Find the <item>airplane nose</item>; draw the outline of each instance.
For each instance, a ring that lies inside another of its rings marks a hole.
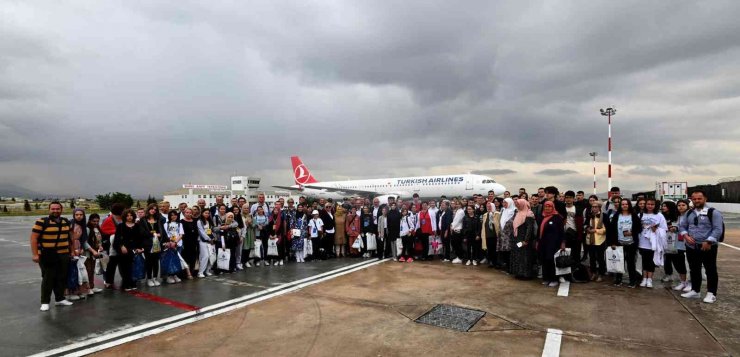
[[[502,195],[506,190],[505,186],[504,186],[500,184],[496,184],[494,191],[496,194],[497,195]]]

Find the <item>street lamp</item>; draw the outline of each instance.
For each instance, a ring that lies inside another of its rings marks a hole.
[[[611,125],[611,116],[616,115],[616,109],[610,107],[606,109],[600,109],[601,115],[604,116],[608,116],[608,185],[607,190],[610,190],[612,187],[612,148]]]
[[[596,185],[596,160],[597,152],[590,152],[589,154],[593,159],[593,192],[595,196],[597,192]]]

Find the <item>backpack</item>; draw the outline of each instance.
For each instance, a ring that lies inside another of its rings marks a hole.
[[[716,208],[710,207],[707,213],[710,224],[714,225],[713,224],[713,214]],[[718,242],[723,242],[725,237],[725,225],[724,220],[722,226],[722,231],[719,237],[718,238]],[[692,213],[696,214],[692,209],[691,213]]]

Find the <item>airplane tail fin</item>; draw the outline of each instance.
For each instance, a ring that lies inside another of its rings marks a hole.
[[[296,185],[302,185],[314,183],[318,182],[312,175],[307,167],[306,167],[298,156],[292,156],[291,161],[294,172],[294,177]]]

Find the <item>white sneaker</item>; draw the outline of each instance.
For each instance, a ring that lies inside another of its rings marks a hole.
[[[672,280],[672,276],[664,276],[661,280],[661,282],[665,283],[667,282],[671,282]]]
[[[208,271],[207,270],[205,274],[208,278],[209,277],[213,275],[213,272],[209,270]]]
[[[558,282],[550,282],[548,285],[548,287],[557,287],[559,285]]]
[[[565,278],[561,276],[560,278],[559,276],[559,283],[564,283],[566,282]]]
[[[236,265],[237,270],[243,270],[243,266],[241,263],[239,264]]]
[[[284,264],[283,265],[283,260],[280,260],[278,264],[279,266],[283,266]]]
[[[152,280],[154,279],[147,279],[147,283],[146,283],[148,287],[154,287],[155,285],[154,281]]]
[[[471,260],[468,260],[465,265],[468,266],[472,265],[471,264]]]
[[[169,284],[174,284],[175,282],[174,278],[172,276],[168,276],[170,277],[167,277],[166,282]]]
[[[103,292],[103,289],[99,288],[93,288],[91,291],[94,293],[99,293]]]
[[[80,300],[80,297],[77,295],[71,295],[67,297],[67,300],[71,301],[75,301]]]
[[[647,285],[647,279],[642,279],[642,280],[639,286],[642,287],[646,287]]]
[[[180,283],[181,281],[182,280],[178,277],[176,276],[172,277],[174,278],[175,283]]]
[[[701,297],[700,293],[699,293],[692,290],[688,292],[681,295],[681,297],[686,298],[693,299],[697,299]]]
[[[252,266],[253,265],[249,262],[246,263],[246,268],[251,268]]]
[[[256,267],[260,267],[261,266],[261,262],[257,261],[255,264]]]
[[[482,265],[487,263],[488,262],[486,258],[484,258],[480,263],[481,265],[482,263]]]
[[[451,262],[454,264],[461,264],[462,262],[463,261],[458,258],[456,258]]]
[[[94,291],[90,290],[87,292],[87,296],[92,296],[96,293]]]
[[[682,281],[684,282],[681,282],[672,289],[675,291],[682,291],[686,286],[687,282],[686,281]]]
[[[265,261],[264,264],[266,266],[270,266],[270,262],[269,261]]]
[[[653,288],[653,284],[652,279],[647,279],[646,286],[648,288]]]
[[[69,306],[73,305],[73,303],[65,299],[65,300],[55,302],[55,306]]]
[[[693,291],[691,282],[689,281],[687,281],[685,286],[683,290],[681,291],[685,292],[688,292]]]
[[[477,266],[478,264],[479,263],[475,260],[473,260],[473,266]]]
[[[716,297],[713,293],[709,292],[708,291],[704,299],[703,300],[704,303],[712,304],[716,302],[717,298]]]
[[[205,275],[202,273],[200,273],[196,276],[199,278],[205,278]]]
[[[40,311],[48,311],[50,307],[49,304],[41,304]]]
[[[443,262],[450,262],[450,260],[448,259],[444,259]]]

